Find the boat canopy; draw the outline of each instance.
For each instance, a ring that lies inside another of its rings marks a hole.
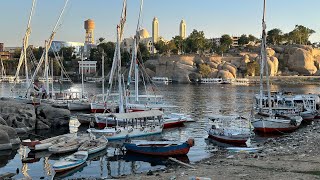
[[[142,118],[151,117],[162,116],[164,113],[162,111],[156,110],[150,110],[148,111],[133,112],[129,113],[113,113],[109,114],[109,117],[114,117],[118,119],[133,119]]]

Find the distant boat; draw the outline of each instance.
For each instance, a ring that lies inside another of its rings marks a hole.
[[[167,77],[152,77],[152,82],[155,83],[167,84],[172,82],[172,80]]]
[[[221,84],[223,81],[223,79],[219,78],[201,78],[200,81],[201,84]]]
[[[77,167],[80,166],[85,163],[88,157],[88,152],[86,151],[79,151],[71,155],[61,159],[58,161],[54,163],[53,168],[55,171],[56,172],[61,172],[69,170]]]
[[[175,156],[184,155],[188,154],[189,151],[192,146],[194,146],[194,139],[190,138],[186,142],[180,143],[182,142],[168,141],[145,141],[141,140],[133,141],[129,143],[124,143],[124,147],[125,147],[127,151],[137,153],[148,155],[163,156]]]

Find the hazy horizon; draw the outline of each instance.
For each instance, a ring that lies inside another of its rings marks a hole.
[[[144,0],[144,7],[142,27],[147,29],[151,36],[152,26],[152,19],[156,16],[159,20],[159,25],[160,35],[166,39],[170,39],[179,34],[179,23],[183,18],[187,24],[187,36],[191,33],[193,29],[204,31],[207,38],[219,37],[223,34],[237,35],[246,34],[252,34],[259,38],[261,33],[262,0],[204,0],[200,1],[188,0],[176,0],[173,2],[169,0],[154,1],[148,0]],[[118,24],[122,5],[122,1],[117,1],[107,0],[102,2],[98,0],[92,0],[89,2],[85,0],[70,0],[63,18],[63,23],[56,36],[55,40],[80,42],[84,42],[85,31],[83,26],[84,20],[91,18],[96,22],[95,36],[95,40],[103,36],[108,41],[115,41],[116,25]],[[320,6],[320,0],[304,0],[304,3],[298,0],[267,0],[267,30],[274,28],[279,28],[285,33],[291,31],[297,23],[317,31],[310,39],[313,42],[320,41],[320,24],[316,23],[320,16],[316,9]],[[0,14],[2,18],[2,27],[0,35],[0,42],[4,42],[6,47],[17,46],[21,46],[22,39],[25,32],[28,18],[30,11],[32,0],[12,0],[2,2],[2,7],[6,7],[1,10]],[[42,1],[38,0],[35,13],[32,22],[32,32],[29,43],[36,46],[43,46],[44,40],[48,38],[64,3],[64,0],[60,0],[50,1],[46,0]],[[125,30],[125,37],[129,37],[134,34],[136,26],[140,0],[130,0],[128,4],[127,24]]]

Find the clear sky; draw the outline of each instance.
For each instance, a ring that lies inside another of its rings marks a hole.
[[[252,34],[259,37],[261,33],[262,0],[145,0],[142,26],[148,30],[151,35],[153,17],[158,17],[159,21],[160,35],[167,39],[170,39],[179,33],[179,24],[181,19],[185,19],[187,26],[187,35],[194,29],[203,30],[207,38],[214,37],[218,37],[225,33],[231,35]],[[63,19],[63,23],[56,36],[55,40],[59,40],[83,42],[85,32],[83,28],[83,21],[89,18],[94,19],[96,23],[95,40],[100,37],[104,37],[109,41],[115,41],[116,24],[119,22],[120,13],[122,4],[122,0],[70,0]],[[320,41],[320,0],[267,0],[267,29],[278,27],[284,32],[288,32],[292,30],[296,24],[304,25],[318,32],[311,37],[311,41]],[[4,42],[6,46],[21,46],[22,38],[25,32],[28,17],[32,2],[32,0],[1,0],[0,9],[0,42]],[[35,14],[32,23],[32,32],[29,43],[37,46],[44,44],[44,40],[48,38],[58,16],[64,4],[64,0],[38,0]],[[135,31],[139,8],[139,0],[128,0],[128,15],[125,33],[125,37],[133,35]]]

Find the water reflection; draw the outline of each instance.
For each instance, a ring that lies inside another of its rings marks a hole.
[[[195,146],[190,149],[190,151],[183,161],[193,163],[211,155],[217,150],[218,145],[211,141],[206,140],[208,135],[205,129],[207,126],[207,119],[205,118],[208,113],[221,114],[238,114],[245,115],[251,112],[253,95],[259,91],[259,86],[248,86],[214,85],[170,84],[167,86],[159,86],[157,92],[164,96],[165,103],[180,106],[176,109],[182,113],[189,114],[197,122],[191,123],[186,123],[184,127],[166,130],[160,136],[152,137],[148,140],[170,139],[169,140],[185,141],[192,136],[195,140]],[[63,174],[55,174],[51,166],[55,161],[62,157],[60,156],[52,155],[46,151],[42,152],[30,152],[20,149],[18,154],[17,151],[0,151],[0,173],[9,172],[15,172],[18,167],[22,172],[14,177],[18,179],[29,176],[34,179],[39,179],[43,177],[50,179],[53,177],[66,178],[70,177],[75,178],[102,178],[106,177],[110,178],[133,173],[148,172],[146,171],[165,168],[168,164],[166,159],[135,155],[125,154],[120,150],[121,146],[121,142],[117,142],[108,149],[92,156],[89,156],[87,163],[71,172],[67,172]],[[271,85],[271,91],[291,91],[297,93],[319,93],[319,87],[312,85],[305,85],[301,86],[293,85]],[[53,129],[45,131],[31,132],[38,134],[37,136],[27,135],[22,138],[34,138],[53,136],[67,133],[71,130],[67,127],[65,128]],[[92,84],[85,84],[85,91],[95,94],[101,92],[101,88],[98,88]],[[10,91],[10,84],[0,84],[0,95],[8,95]],[[87,130],[87,124],[78,128],[75,121],[74,127],[71,131],[83,133]],[[71,85],[63,86],[63,90],[71,88],[81,88],[80,83]],[[18,89],[24,87],[21,85],[17,85]],[[171,108],[166,111],[176,111]],[[56,85],[55,89],[61,88]],[[142,93],[145,88],[141,88]]]

